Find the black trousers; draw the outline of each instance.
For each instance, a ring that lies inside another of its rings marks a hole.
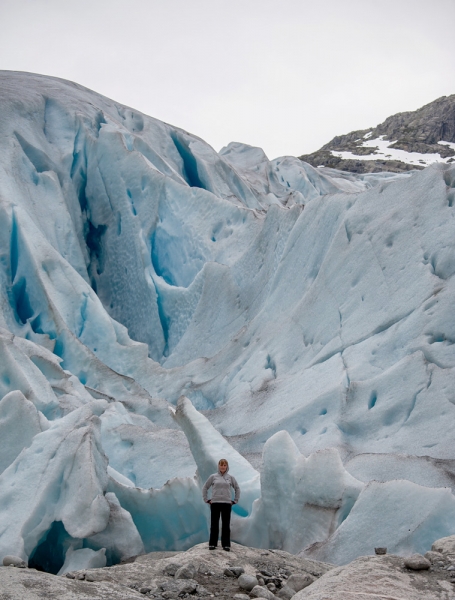
[[[222,527],[221,536],[221,543],[222,547],[230,547],[230,532],[231,504],[227,503],[210,503],[211,515],[211,523],[209,543],[210,546],[217,546],[219,534],[219,521],[221,516]]]

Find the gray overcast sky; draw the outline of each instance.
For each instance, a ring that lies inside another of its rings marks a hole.
[[[72,80],[150,115],[183,128],[203,138],[217,150],[233,140],[263,147],[270,159],[285,154],[298,155],[316,150],[336,135],[377,124],[396,112],[416,109],[438,97],[455,93],[455,0],[44,0],[0,0],[0,68],[40,73]]]

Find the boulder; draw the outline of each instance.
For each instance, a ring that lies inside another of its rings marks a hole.
[[[25,561],[19,557],[12,555],[8,555],[3,558],[3,566],[11,566],[19,568],[26,568],[27,565]]]
[[[174,563],[168,563],[163,570],[163,573],[168,576],[175,576],[176,572],[183,566],[182,564]]]
[[[181,567],[176,571],[174,575],[175,579],[193,579],[196,574],[197,570],[195,566],[190,563]]]
[[[409,569],[418,571],[421,570],[426,570],[430,568],[431,562],[426,558],[420,554],[415,553],[411,556],[404,559],[404,566]]]
[[[238,584],[240,588],[245,590],[247,591],[251,591],[254,587],[258,585],[258,581],[256,577],[251,575],[245,574],[241,574],[238,579]]]

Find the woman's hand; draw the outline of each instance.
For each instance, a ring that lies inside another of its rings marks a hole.
[[[206,503],[211,504],[212,501],[211,500],[207,500]]]

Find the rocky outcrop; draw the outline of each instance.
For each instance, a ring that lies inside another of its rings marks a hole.
[[[423,556],[416,554],[405,558],[395,555],[369,556],[361,557],[344,566],[333,569],[321,577],[310,586],[293,596],[293,600],[383,600],[387,599],[426,600],[452,600],[455,596],[455,555],[453,551],[455,547],[455,535],[437,541],[433,544],[432,549]]]
[[[322,166],[358,173],[387,171],[394,172],[403,172],[424,167],[406,161],[380,158],[373,160],[350,159],[342,158],[333,153],[341,152],[349,152],[357,156],[374,155],[376,151],[375,144],[365,145],[366,141],[376,139],[380,137],[393,143],[388,148],[402,150],[408,153],[413,152],[423,154],[439,154],[442,159],[455,160],[455,151],[452,147],[437,143],[443,141],[451,143],[455,143],[455,95],[442,97],[415,111],[399,113],[387,118],[384,122],[373,128],[354,131],[345,135],[337,136],[319,150],[313,153],[298,157],[315,167]]]
[[[216,597],[220,599],[230,599],[239,594],[247,595],[255,589],[253,596],[275,599],[288,580],[296,583],[295,587],[317,579],[330,570],[332,565],[295,556],[284,551],[255,549],[233,544],[230,554],[220,548],[210,552],[206,543],[197,545],[185,552],[154,552],[137,557],[125,563],[112,567],[72,572],[60,577],[30,569],[0,568],[0,600],[47,600],[51,597],[67,600],[102,600],[130,600],[147,597],[162,600],[171,600],[190,597],[194,599]],[[288,586],[289,597],[294,596],[297,590]],[[254,585],[243,587],[242,583],[250,579]]]
[[[52,598],[64,600],[130,600],[147,597],[162,600],[194,599],[215,597],[220,600],[262,598],[269,600],[379,600],[389,599],[412,600],[453,600],[455,596],[455,535],[437,541],[425,556],[402,557],[395,555],[363,556],[342,567],[338,567],[292,555],[280,550],[261,550],[233,544],[232,551],[226,554],[221,548],[210,552],[206,544],[200,544],[185,552],[154,552],[131,559],[126,563],[112,567],[72,572],[60,577],[26,568],[0,568],[0,600],[42,600]]]

